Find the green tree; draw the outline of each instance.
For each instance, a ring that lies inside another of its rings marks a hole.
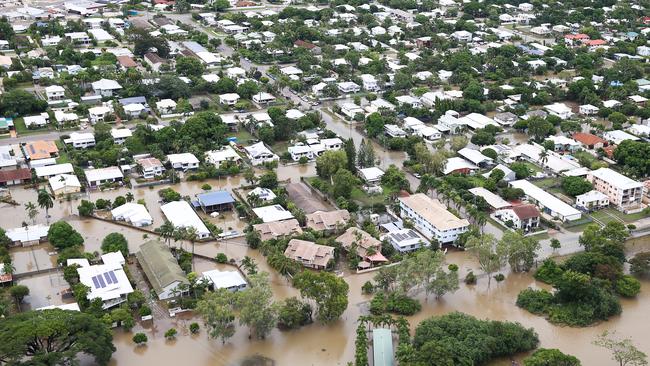
[[[38,211],[36,207],[32,202],[29,202],[25,204],[25,209],[27,212],[28,215],[34,226],[36,223],[35,219],[38,214]]]
[[[205,293],[203,299],[198,302],[196,308],[198,312],[202,317],[207,328],[209,336],[214,339],[221,339],[223,345],[235,332],[234,322],[235,316],[233,305],[235,301],[235,294],[223,288],[216,291]]]
[[[331,179],[335,175],[338,170],[347,167],[347,156],[344,150],[330,150],[325,152],[316,159],[316,167],[317,173],[321,178],[326,179]]]
[[[546,137],[550,135],[554,132],[555,128],[551,123],[541,118],[537,117],[533,117],[528,120],[528,134],[536,140],[541,141]]]
[[[349,286],[344,280],[329,272],[321,272],[303,271],[294,277],[294,287],[300,290],[302,296],[315,301],[317,308],[317,314],[316,318],[321,322],[326,323],[334,321],[342,315],[348,305],[348,294]]]
[[[78,211],[80,216],[85,217],[93,216],[92,215],[95,208],[95,204],[93,202],[85,200],[82,200],[80,205],[78,207]]]
[[[532,355],[524,359],[524,366],[581,366],[580,361],[576,357],[569,355],[563,353],[557,349],[549,349],[541,348],[536,350]]]
[[[492,275],[502,269],[507,261],[508,255],[507,248],[503,242],[499,241],[491,234],[483,234],[478,237],[475,236],[468,239],[464,247],[473,254],[477,260],[480,267],[488,276],[488,287],[490,286]]]
[[[147,335],[143,333],[136,333],[133,337],[132,339],[134,343],[135,343],[138,345],[142,345],[147,343],[148,339]]]
[[[164,337],[169,340],[171,340],[175,339],[178,332],[177,331],[175,328],[170,328],[164,333]]]
[[[507,260],[513,272],[527,272],[531,270],[535,263],[538,253],[541,248],[540,242],[532,237],[527,237],[518,231],[511,231],[507,230],[503,235],[500,241],[502,246],[505,248],[507,255]]]
[[[278,327],[282,329],[296,329],[312,322],[312,309],[309,304],[301,301],[294,296],[283,301],[278,311]]]
[[[349,199],[351,195],[353,188],[358,185],[358,179],[351,172],[344,168],[340,168],[334,175],[332,179],[333,184],[332,187],[332,196],[335,198],[343,197]]]
[[[240,324],[249,326],[251,337],[254,333],[258,339],[264,339],[276,325],[278,307],[273,301],[273,296],[267,272],[261,272],[249,276],[249,281],[250,285],[248,289],[237,294],[237,307],[239,311],[239,320]]]
[[[516,162],[510,165],[510,168],[514,173],[515,171],[516,179],[524,179],[530,176],[531,172],[528,166],[523,162]]]
[[[563,190],[569,195],[573,197],[583,194],[592,190],[594,186],[588,181],[584,178],[576,176],[570,176],[568,177],[563,177],[561,185]]]
[[[68,223],[64,221],[58,221],[53,223],[48,230],[48,240],[53,246],[59,250],[71,247],[74,247],[82,245],[84,241],[83,237]]]
[[[636,254],[633,258],[629,260],[630,266],[630,272],[637,276],[645,276],[650,275],[650,252],[642,252]]]
[[[97,364],[102,365],[108,364],[115,349],[112,343],[112,334],[108,327],[99,319],[92,315],[81,312],[67,311],[55,309],[40,311],[30,311],[7,318],[0,322],[0,354],[3,361],[12,364],[55,365],[72,364],[76,363],[78,355],[85,354],[92,356]]]
[[[347,169],[353,173],[356,169],[356,161],[357,157],[356,150],[354,142],[351,137],[350,139],[345,140],[344,147],[348,163],[347,164]]]
[[[29,295],[30,291],[28,287],[23,285],[13,285],[9,290],[11,296],[15,299],[17,307],[20,308],[20,305],[25,297]]]
[[[197,77],[201,76],[204,72],[204,67],[200,60],[196,58],[190,57],[180,57],[176,59],[176,71],[179,75],[186,76]]]
[[[123,256],[127,257],[129,253],[128,243],[126,238],[120,233],[113,232],[107,235],[103,240],[101,246],[101,250],[105,253],[117,252],[118,251],[122,252]]]

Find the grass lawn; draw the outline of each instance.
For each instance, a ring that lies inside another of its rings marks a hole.
[[[617,210],[613,208],[607,208],[593,213],[590,215],[605,224],[612,221],[621,221],[627,224],[638,220],[647,217],[641,212],[633,214],[626,214]]]
[[[59,150],[59,157],[56,158],[56,163],[58,164],[69,163],[70,159],[65,147],[61,140],[55,140],[56,145]]]
[[[524,161],[523,163],[527,166],[530,171],[534,173],[540,172],[542,171],[541,168],[534,164],[530,162]]]
[[[23,134],[29,132],[28,128],[26,126],[23,118],[21,117],[13,120],[15,129],[18,134]]]
[[[387,197],[388,197],[396,191],[392,189],[387,187],[382,186],[383,190],[382,194],[369,195],[360,188],[358,187],[354,187],[351,194],[351,199],[360,202],[364,206],[366,206],[385,202]]]
[[[234,133],[230,133],[226,136],[229,137],[236,137],[237,139],[237,143],[242,144],[248,144],[248,141],[256,138],[248,131],[244,129],[240,129],[238,132]]]
[[[545,190],[549,190],[548,189],[557,185],[561,183],[559,178],[545,178],[543,179],[535,180],[531,181],[534,185]]]
[[[287,141],[276,141],[270,146],[271,150],[277,154],[277,155],[282,156],[287,150],[289,146],[289,142]]]

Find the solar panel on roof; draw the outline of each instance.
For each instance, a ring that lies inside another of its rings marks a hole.
[[[112,279],[114,284],[117,284],[118,282],[118,281],[114,272],[112,271],[110,271],[109,274],[111,278]]]
[[[109,272],[105,272],[103,275],[105,280],[107,284],[112,284],[113,282],[109,274]]]
[[[100,286],[98,281],[95,275],[93,278],[92,276],[93,285],[94,283],[95,288],[99,288]]]
[[[106,287],[106,284],[102,276],[100,275],[96,276],[96,277],[100,284],[101,289],[102,288]]]

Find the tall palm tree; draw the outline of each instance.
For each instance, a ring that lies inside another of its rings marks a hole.
[[[53,207],[54,203],[54,197],[45,189],[40,189],[38,192],[37,202],[40,207],[45,209],[46,213],[46,221],[49,225],[49,209]]]
[[[35,219],[38,214],[38,211],[36,207],[33,202],[29,202],[25,204],[25,209],[27,212],[28,216],[33,223],[34,226],[36,222],[36,220]]]
[[[195,243],[198,237],[198,233],[196,228],[194,227],[188,227],[190,228],[186,228],[184,238],[190,242],[192,247],[192,270],[194,270],[194,255]]]
[[[546,148],[540,153],[539,157],[539,161],[542,166],[544,166],[548,161],[548,152]]]
[[[125,196],[127,202],[132,202],[134,200],[134,196],[133,196],[132,192],[127,192],[127,194]]]
[[[172,223],[171,222],[166,220],[162,225],[155,230],[162,237],[164,241],[168,246],[169,247],[171,243],[171,239],[173,238],[174,230],[175,229]]]

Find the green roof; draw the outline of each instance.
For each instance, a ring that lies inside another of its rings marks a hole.
[[[393,366],[394,364],[393,348],[392,333],[390,329],[382,328],[373,329],[373,366]]]
[[[157,240],[152,240],[141,245],[139,251],[135,254],[148,279],[157,294],[164,292],[165,288],[174,282],[189,283],[184,273],[173,256],[169,248],[161,242]]]

